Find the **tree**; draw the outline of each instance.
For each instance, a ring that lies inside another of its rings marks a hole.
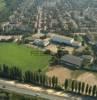
[[[42,86],[45,86],[46,84],[46,75],[43,74],[42,77]]]
[[[56,65],[59,61],[57,57],[56,56],[52,56],[52,58],[50,64],[52,65]]]
[[[97,91],[97,86],[95,85],[94,84],[92,92],[92,96],[95,96]]]
[[[47,50],[43,53],[47,54],[51,54],[51,51],[49,50]]]
[[[22,70],[19,69],[18,74],[18,80],[20,83],[23,79]]]
[[[89,89],[88,93],[91,97],[92,87],[93,86],[90,86]]]
[[[55,85],[56,89],[58,85],[58,79],[59,78],[55,77]]]
[[[52,87],[55,88],[56,84],[56,77],[54,75],[52,78]]]
[[[74,32],[73,33],[77,31],[78,30],[78,26],[75,22],[71,20],[71,21],[68,22],[68,32],[72,32],[70,33]]]
[[[52,80],[50,76],[48,79],[48,86],[51,87],[52,87]]]
[[[82,92],[81,91],[82,86],[81,82],[78,82],[78,93]]]
[[[36,82],[34,83],[39,84],[40,84],[40,76],[39,78],[40,73],[36,72],[34,72],[34,74],[36,78]]]
[[[10,79],[17,80],[19,81],[22,80],[22,72],[18,67],[14,66],[11,68],[10,69]]]
[[[82,46],[85,46],[85,41],[82,41]]]
[[[66,78],[64,85],[65,90],[67,91],[68,89],[69,84],[69,80],[67,79]]]
[[[60,58],[66,54],[64,53],[68,53],[69,52],[64,52],[64,50],[60,47],[59,46],[57,52],[56,57],[59,58]]]
[[[2,77],[2,66],[0,64],[0,77]]]
[[[8,78],[9,80],[9,67],[7,65],[3,64],[2,72],[2,76],[5,78]]]
[[[42,72],[39,77],[40,77],[40,85],[43,85],[43,77]]]
[[[85,83],[83,81],[81,91],[83,94],[85,90]]]
[[[78,90],[78,83],[79,82],[75,81],[75,91],[77,94]]]
[[[89,85],[88,84],[86,85],[85,94],[87,94],[89,90]]]
[[[31,83],[33,83],[33,76],[31,71],[26,71],[24,75],[24,82]]]
[[[73,93],[75,89],[75,80],[73,80],[71,84],[71,89]]]

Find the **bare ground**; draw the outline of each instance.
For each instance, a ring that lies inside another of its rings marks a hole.
[[[54,66],[50,67],[49,71],[46,73],[49,77],[55,76],[58,77],[60,83],[63,84],[65,79],[75,79],[82,82],[88,83],[90,85],[96,85],[97,83],[97,76],[96,78],[97,75],[94,74],[90,72],[88,72],[77,70],[70,70],[70,69],[57,65],[59,66]]]
[[[91,85],[96,85],[97,83],[97,77],[92,73],[87,72],[85,73],[84,73],[77,78],[77,80],[87,83]]]
[[[54,76],[58,77],[59,81],[59,82],[64,83],[64,80],[68,78],[68,79],[72,77],[71,76],[72,71],[69,70],[69,69],[61,67],[62,66],[52,66],[52,68],[50,68],[48,72],[46,74],[50,77]]]

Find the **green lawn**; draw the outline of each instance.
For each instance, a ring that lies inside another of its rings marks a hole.
[[[6,64],[11,66],[15,65],[18,66],[25,71],[26,70],[35,70],[42,69],[42,70],[46,69],[49,63],[50,57],[49,55],[46,55],[39,51],[35,49],[29,48],[28,48],[24,45],[19,45],[12,43],[0,43],[0,64]]]

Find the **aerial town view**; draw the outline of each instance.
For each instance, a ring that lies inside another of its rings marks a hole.
[[[97,0],[0,0],[0,100],[97,100]]]

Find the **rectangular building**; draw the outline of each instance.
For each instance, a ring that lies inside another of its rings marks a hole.
[[[83,59],[79,57],[71,55],[67,55],[63,56],[60,60],[60,62],[62,65],[66,65],[73,68],[80,68],[81,67],[83,63]]]
[[[64,36],[56,35],[51,38],[51,42],[52,42],[65,45],[65,44],[70,45],[71,45],[74,40],[73,38]]]

